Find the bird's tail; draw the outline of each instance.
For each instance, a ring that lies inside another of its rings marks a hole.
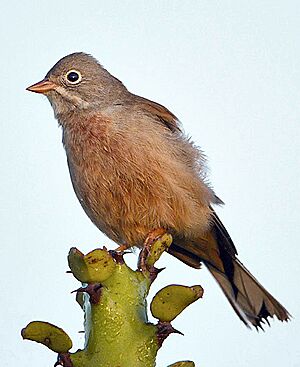
[[[269,325],[268,316],[272,317],[275,315],[280,321],[287,321],[289,318],[289,314],[285,308],[267,291],[239,261],[238,259],[233,259],[233,277],[228,277],[226,273],[219,270],[208,263],[205,264],[214,277],[237,314],[244,323],[248,326],[252,324],[253,326],[262,328],[262,324],[265,320]]]
[[[170,247],[169,252],[176,257],[190,266],[199,269],[201,261],[205,264],[210,272],[216,280],[235,311],[241,320],[249,327],[252,325],[256,328],[262,328],[262,323],[269,323],[267,318],[275,316],[282,321],[287,321],[290,315],[286,309],[261,285],[236,257],[236,250],[229,235],[217,216],[214,213],[214,225],[211,232],[204,238],[194,242],[176,242]]]

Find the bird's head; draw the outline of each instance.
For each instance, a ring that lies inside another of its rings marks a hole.
[[[30,91],[43,94],[47,96],[54,110],[55,115],[59,120],[75,112],[80,112],[83,110],[89,110],[106,108],[119,101],[127,90],[121,82],[104,69],[94,57],[85,53],[74,53],[60,59],[49,71],[43,80],[26,88]]]

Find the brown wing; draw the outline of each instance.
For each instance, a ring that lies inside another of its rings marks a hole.
[[[140,108],[141,108],[153,118],[154,115],[157,119],[157,121],[162,123],[169,129],[173,132],[180,132],[181,130],[179,121],[176,116],[165,107],[157,103],[147,99],[139,96],[135,96],[136,99],[139,103]]]

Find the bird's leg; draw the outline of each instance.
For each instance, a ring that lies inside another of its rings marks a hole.
[[[143,271],[147,269],[147,266],[146,261],[148,257],[152,244],[161,237],[167,232],[164,228],[158,228],[151,231],[144,242],[143,247],[139,255],[138,265],[138,269],[140,269]]]
[[[120,245],[113,251],[123,252],[131,248],[132,246],[126,243]]]

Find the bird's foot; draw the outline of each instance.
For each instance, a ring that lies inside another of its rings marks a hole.
[[[121,252],[125,252],[125,251],[130,249],[132,246],[126,243],[123,244],[117,247],[114,251]]]
[[[158,228],[151,231],[144,242],[143,247],[139,255],[138,265],[138,269],[139,269],[143,272],[148,270],[149,272],[149,267],[147,261],[148,258],[150,253],[151,248],[154,242],[161,238],[167,231],[163,228]]]
[[[149,233],[144,243],[143,247],[149,249],[151,248],[152,244],[166,233],[167,233],[166,229],[162,228],[158,228],[156,229],[155,229],[150,232]]]

